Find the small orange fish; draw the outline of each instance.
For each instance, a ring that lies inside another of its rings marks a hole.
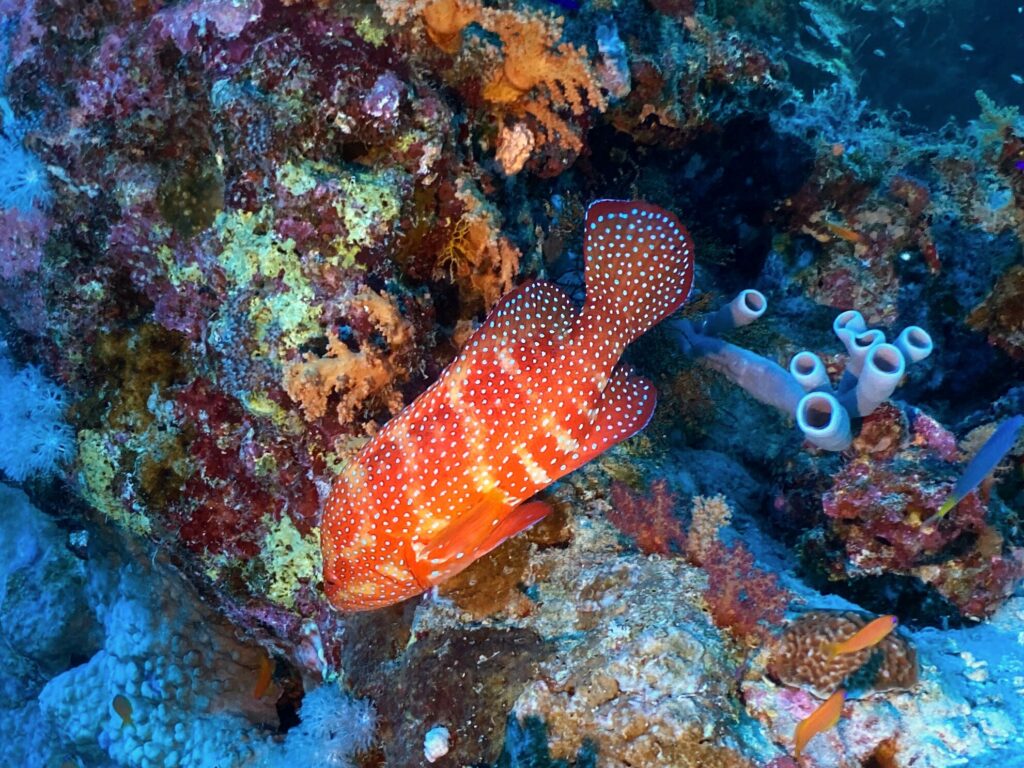
[[[875,646],[893,631],[898,624],[898,618],[892,615],[884,615],[873,620],[847,639],[841,642],[824,644],[823,648],[829,656],[835,656],[841,654],[854,653],[863,649]]]
[[[626,345],[685,303],[694,277],[691,239],[674,215],[647,203],[605,200],[590,205],[585,220],[584,251],[586,298],[582,311],[553,283],[535,282],[505,295],[434,384],[379,431],[337,478],[324,509],[321,530],[326,595],[337,609],[351,611],[381,608],[421,593],[457,573],[504,541],[543,518],[550,508],[541,502],[524,502],[540,490],[642,429],[652,416],[657,395],[649,382],[617,363]]]
[[[126,725],[131,725],[133,722],[132,716],[133,710],[131,703],[127,697],[121,694],[116,694],[112,702],[112,707],[116,713],[122,720],[122,728]]]
[[[844,226],[825,221],[824,225],[835,235],[846,241],[854,243],[862,243],[866,240],[863,235],[852,229]]]
[[[269,657],[263,654],[260,661],[260,665],[257,680],[253,692],[253,698],[258,700],[266,694],[272,681],[274,666]]]
[[[794,736],[794,757],[799,758],[809,741],[816,735],[836,726],[841,715],[847,692],[843,689],[839,689],[807,717],[797,724]]]

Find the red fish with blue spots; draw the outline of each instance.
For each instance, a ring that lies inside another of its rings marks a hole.
[[[545,503],[527,501],[540,490],[641,430],[653,415],[657,395],[651,384],[618,362],[626,345],[683,305],[693,283],[693,249],[689,236],[673,214],[647,203],[605,200],[592,204],[586,213],[584,241],[585,304],[581,310],[555,285],[537,281],[506,294],[434,384],[379,431],[337,478],[325,507],[321,528],[326,593],[334,606],[345,612],[378,608],[415,596],[457,573],[513,535],[540,520],[549,511]]]

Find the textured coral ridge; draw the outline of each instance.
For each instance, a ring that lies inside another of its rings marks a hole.
[[[381,607],[411,597],[461,570],[545,513],[538,503],[519,507],[529,497],[644,427],[652,415],[656,398],[649,383],[616,363],[627,344],[683,304],[694,281],[690,238],[673,215],[648,204],[602,200],[589,208],[585,221],[584,257],[587,299],[580,311],[557,286],[536,281],[504,298],[466,343],[464,350],[423,395],[380,431],[341,474],[327,501],[321,526],[327,595],[335,606],[348,610]]]
[[[825,645],[848,639],[869,621],[856,613],[811,611],[788,625],[782,633],[770,646],[767,670],[772,679],[789,686],[805,688],[825,699],[841,686],[851,688],[855,682],[852,678],[863,669],[863,682],[873,690],[912,689],[918,681],[917,653],[906,639],[897,634],[890,634],[877,646],[851,653],[830,655]]]
[[[0,541],[4,542],[0,589],[5,638],[0,686],[6,711],[16,715],[5,724],[5,764],[22,766],[79,765],[113,765],[145,768],[210,767],[227,764],[276,767],[293,764],[298,756],[321,764],[348,765],[351,755],[367,746],[374,727],[373,707],[344,695],[336,685],[326,684],[307,694],[300,712],[303,721],[282,744],[270,738],[279,723],[273,698],[253,696],[264,650],[238,641],[234,627],[204,605],[172,569],[109,540],[77,530],[77,548],[69,549],[67,534],[33,506],[21,492],[0,487]]]
[[[842,543],[843,554],[831,553],[825,566],[833,580],[889,575],[905,576],[928,586],[970,620],[988,618],[1010,594],[1024,572],[1024,552],[1020,547],[1008,546],[1001,531],[992,521],[993,514],[976,494],[970,494],[957,506],[955,515],[936,521],[929,521],[951,490],[944,484],[935,489],[922,476],[921,466],[938,467],[956,455],[953,436],[922,412],[912,412],[909,419],[897,409],[889,406],[868,418],[856,443],[861,452],[836,475],[833,485],[822,497],[822,510],[829,520],[830,533]],[[809,551],[819,553],[816,542],[809,543]]]

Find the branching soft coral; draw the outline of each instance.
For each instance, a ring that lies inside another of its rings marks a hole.
[[[688,531],[687,556],[693,564],[701,566],[708,575],[708,587],[704,596],[716,625],[729,630],[741,641],[754,645],[768,638],[769,629],[781,621],[791,597],[778,583],[776,576],[757,567],[752,554],[740,543],[730,547],[722,543],[718,537],[719,530],[730,522],[732,511],[725,497],[719,495],[712,497],[695,496],[691,505],[691,523]]]
[[[651,484],[650,495],[644,497],[634,492],[625,484],[617,481],[612,483],[610,520],[616,527],[635,541],[637,547],[644,553],[666,555],[684,552],[692,564],[700,566],[708,575],[708,587],[704,596],[715,625],[728,630],[741,642],[755,645],[769,638],[769,629],[780,623],[792,596],[778,584],[776,576],[757,567],[752,554],[740,543],[728,547],[718,539],[718,532],[731,518],[731,509],[724,496],[694,497],[691,508],[692,521],[687,533],[674,511],[678,502],[663,479]]]
[[[591,106],[603,111],[608,104],[598,85],[598,80],[589,62],[586,49],[559,42],[562,35],[562,19],[542,15],[487,9],[483,13],[480,25],[500,38],[503,48],[503,59],[492,73],[483,90],[484,98],[497,105],[503,105],[509,114],[518,118],[532,117],[543,129],[544,136],[537,136],[538,144],[557,142],[570,151],[579,151],[582,141],[557,111],[567,109],[573,116],[582,116]]]
[[[501,65],[493,74],[483,91],[484,97],[493,102],[509,104],[521,99],[538,87],[546,89],[553,102],[566,105],[576,115],[584,113],[589,105],[604,110],[606,102],[597,85],[596,78],[586,57],[587,51],[567,43],[558,44],[562,34],[562,19],[539,14],[528,14],[489,9],[483,12],[480,22],[483,27],[498,36],[502,43],[504,57]]]
[[[286,366],[284,373],[284,388],[294,400],[300,404],[308,420],[320,419],[326,412],[328,398],[334,393],[340,394],[337,412],[340,424],[354,424],[358,412],[369,403],[384,405],[394,414],[403,407],[401,393],[394,388],[395,381],[407,374],[402,361],[412,347],[412,332],[410,324],[402,317],[391,300],[369,289],[364,289],[354,296],[351,302],[354,309],[362,311],[373,328],[381,334],[387,344],[387,351],[380,350],[369,337],[362,340],[357,351],[352,351],[333,330],[328,330],[328,350],[322,358],[306,353],[305,360]]]
[[[454,54],[461,49],[463,30],[471,24],[477,24],[500,39],[500,50],[484,43],[480,48],[493,62],[483,85],[482,95],[492,106],[499,120],[505,116],[535,122],[536,141],[529,148],[555,142],[570,152],[578,152],[583,142],[559,111],[580,117],[590,108],[606,109],[607,101],[599,86],[599,80],[590,64],[586,48],[562,42],[563,19],[544,14],[482,7],[477,0],[435,0],[425,3],[405,0],[377,0],[386,18],[390,23],[402,23],[417,15],[421,17],[428,38],[445,53]],[[499,158],[506,173],[513,174],[522,168],[522,162],[507,163],[508,151],[500,152]],[[521,137],[521,132],[507,135]]]
[[[691,503],[691,523],[688,531],[686,553],[690,562],[695,565],[702,565],[711,557],[718,542],[718,531],[730,522],[732,511],[724,495],[717,495],[713,497],[695,496]]]
[[[650,494],[646,497],[634,492],[624,483],[618,481],[612,482],[610,499],[612,507],[608,515],[610,521],[621,531],[634,540],[638,549],[645,553],[665,555],[684,551],[686,546],[686,536],[681,520],[675,515],[676,497],[668,489],[667,483],[662,479],[651,483]]]
[[[63,420],[66,401],[64,391],[44,377],[40,369],[34,366],[28,366],[15,373],[8,361],[0,357],[0,435],[4,436],[0,444],[0,472],[15,482],[22,482],[31,476],[52,474],[74,454],[74,438],[72,430]]]
[[[461,34],[463,29],[470,24],[479,21],[481,9],[479,3],[474,0],[436,0],[425,7],[422,13],[422,17],[428,36],[433,43],[447,53],[452,54],[457,52],[461,45]]]
[[[365,750],[372,744],[376,721],[376,711],[370,701],[354,699],[342,692],[337,685],[326,683],[305,695],[299,713],[300,723],[289,731],[283,745],[277,750],[269,751],[265,762],[274,768],[290,768],[297,765],[312,765],[339,768],[347,768],[355,764],[354,755]]]
[[[779,585],[775,575],[759,569],[755,564],[753,556],[740,542],[730,547],[717,541],[710,549],[702,566],[708,575],[708,588],[704,595],[714,622],[718,627],[730,630],[737,639],[750,645],[756,645],[768,639],[771,628],[780,624],[792,596]]]
[[[460,182],[457,196],[464,206],[464,213],[455,226],[451,236],[435,267],[435,277],[447,277],[459,287],[461,303],[467,311],[474,313],[480,310],[489,311],[502,295],[512,289],[514,278],[519,271],[520,252],[507,238],[500,234],[500,219],[496,211],[487,206],[473,188]]]

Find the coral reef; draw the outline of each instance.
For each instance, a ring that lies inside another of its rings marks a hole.
[[[830,519],[830,532],[841,542],[846,556],[841,561],[833,557],[824,567],[831,579],[855,579],[870,575],[895,574],[912,577],[931,587],[968,619],[986,619],[1011,594],[1024,572],[1024,555],[1018,547],[1009,546],[991,521],[992,514],[975,494],[968,495],[951,515],[932,522],[951,487],[948,483],[951,456],[952,439],[923,414],[912,414],[908,420],[898,409],[887,409],[871,417],[870,431],[876,436],[872,444],[863,447],[860,459],[851,461],[835,476],[833,488],[822,496],[823,513]],[[822,554],[813,544],[809,550]]]
[[[675,512],[676,498],[668,489],[667,483],[663,479],[653,482],[648,496],[642,497],[629,490],[627,484],[614,480],[610,489],[610,500],[612,507],[609,517],[610,522],[632,539],[642,552],[664,555],[686,551],[687,543],[686,533],[681,520]]]
[[[996,427],[1023,413],[1024,149],[1016,7],[976,13],[938,2],[666,0],[539,4],[507,0],[102,0],[0,1],[0,480],[0,688],[6,761],[23,766],[360,764],[575,765],[837,766],[1010,765],[1022,749],[1022,448],[1010,446],[980,471],[971,461]],[[363,617],[335,612],[325,599],[319,522],[333,480],[364,444],[437,379],[503,295],[535,279],[555,282],[579,304],[583,294],[580,229],[588,203],[603,198],[646,200],[674,212],[693,234],[697,290],[670,326],[636,343],[626,358],[659,391],[659,406],[642,434],[551,487],[552,515],[416,600]],[[814,739],[797,762],[790,758],[794,726],[841,682],[851,689],[838,726]],[[825,659],[820,643],[852,633],[869,613],[898,615],[902,627],[876,650]]]
[[[1024,269],[1018,265],[1011,268],[1004,273],[993,287],[991,294],[968,315],[967,321],[971,328],[987,333],[989,342],[1004,350],[1015,359],[1020,359],[1024,353],[1024,308],[1021,303],[1024,299]]]

